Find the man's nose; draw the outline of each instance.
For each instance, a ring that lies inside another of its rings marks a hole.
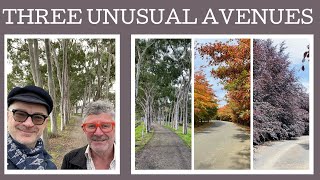
[[[27,121],[23,122],[24,125],[28,127],[30,127],[34,126],[34,124],[30,115],[26,120]]]
[[[95,132],[93,133],[96,135],[103,135],[104,134],[100,127],[97,127]]]

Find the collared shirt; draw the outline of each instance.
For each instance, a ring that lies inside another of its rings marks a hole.
[[[89,170],[95,170],[95,168],[91,154],[90,148],[89,145],[88,145],[85,152],[85,156],[87,160],[86,163],[88,171]],[[114,157],[110,164],[109,169],[110,170],[115,170],[116,165],[115,150],[116,152],[115,148],[115,144],[113,145],[114,149],[114,153],[113,157]]]

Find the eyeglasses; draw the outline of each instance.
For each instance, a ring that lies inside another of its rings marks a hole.
[[[30,114],[24,111],[20,110],[12,109],[13,110],[8,109],[13,113],[13,119],[18,122],[25,122],[29,116],[30,118],[31,116],[32,121],[34,125],[42,125],[44,122],[48,117],[47,115],[39,114]]]
[[[102,123],[86,123],[82,124],[82,127],[85,132],[91,133],[95,132],[98,127],[100,127],[101,131],[105,133],[107,133],[113,130],[115,125],[115,122],[104,122]]]

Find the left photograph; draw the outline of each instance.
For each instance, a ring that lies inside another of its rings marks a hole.
[[[5,171],[7,173],[22,172],[12,170],[64,170],[88,170],[110,170],[98,172],[103,173],[112,173],[120,172],[119,167],[119,107],[118,57],[117,50],[118,36],[88,36],[30,35],[5,35],[6,60],[5,75],[6,75],[5,102],[7,112],[4,131],[6,136],[5,141],[8,146],[4,146],[7,157]],[[22,171],[29,173],[36,171]],[[55,171],[41,171],[46,173]]]

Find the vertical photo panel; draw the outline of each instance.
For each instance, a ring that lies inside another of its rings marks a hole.
[[[191,113],[191,77],[192,73],[191,62],[192,55],[191,50],[191,39],[185,39],[167,38],[163,36],[161,39],[152,38],[152,35],[145,38],[135,38],[131,41],[134,42],[134,82],[134,105],[133,114],[134,146],[134,170],[191,170],[191,136],[192,132]]]
[[[250,39],[227,39],[227,35],[225,39],[195,39],[194,85],[194,170],[250,170],[251,149],[250,142],[250,73]]]
[[[311,36],[303,37],[299,36],[281,37],[280,36],[267,38],[253,38],[253,134],[254,156],[253,168],[256,170],[310,170],[312,165],[313,160],[311,159],[313,150],[309,148],[312,143],[312,117],[310,113],[312,106],[310,102],[313,89],[310,73],[312,66],[312,52],[310,48],[312,44]]]

